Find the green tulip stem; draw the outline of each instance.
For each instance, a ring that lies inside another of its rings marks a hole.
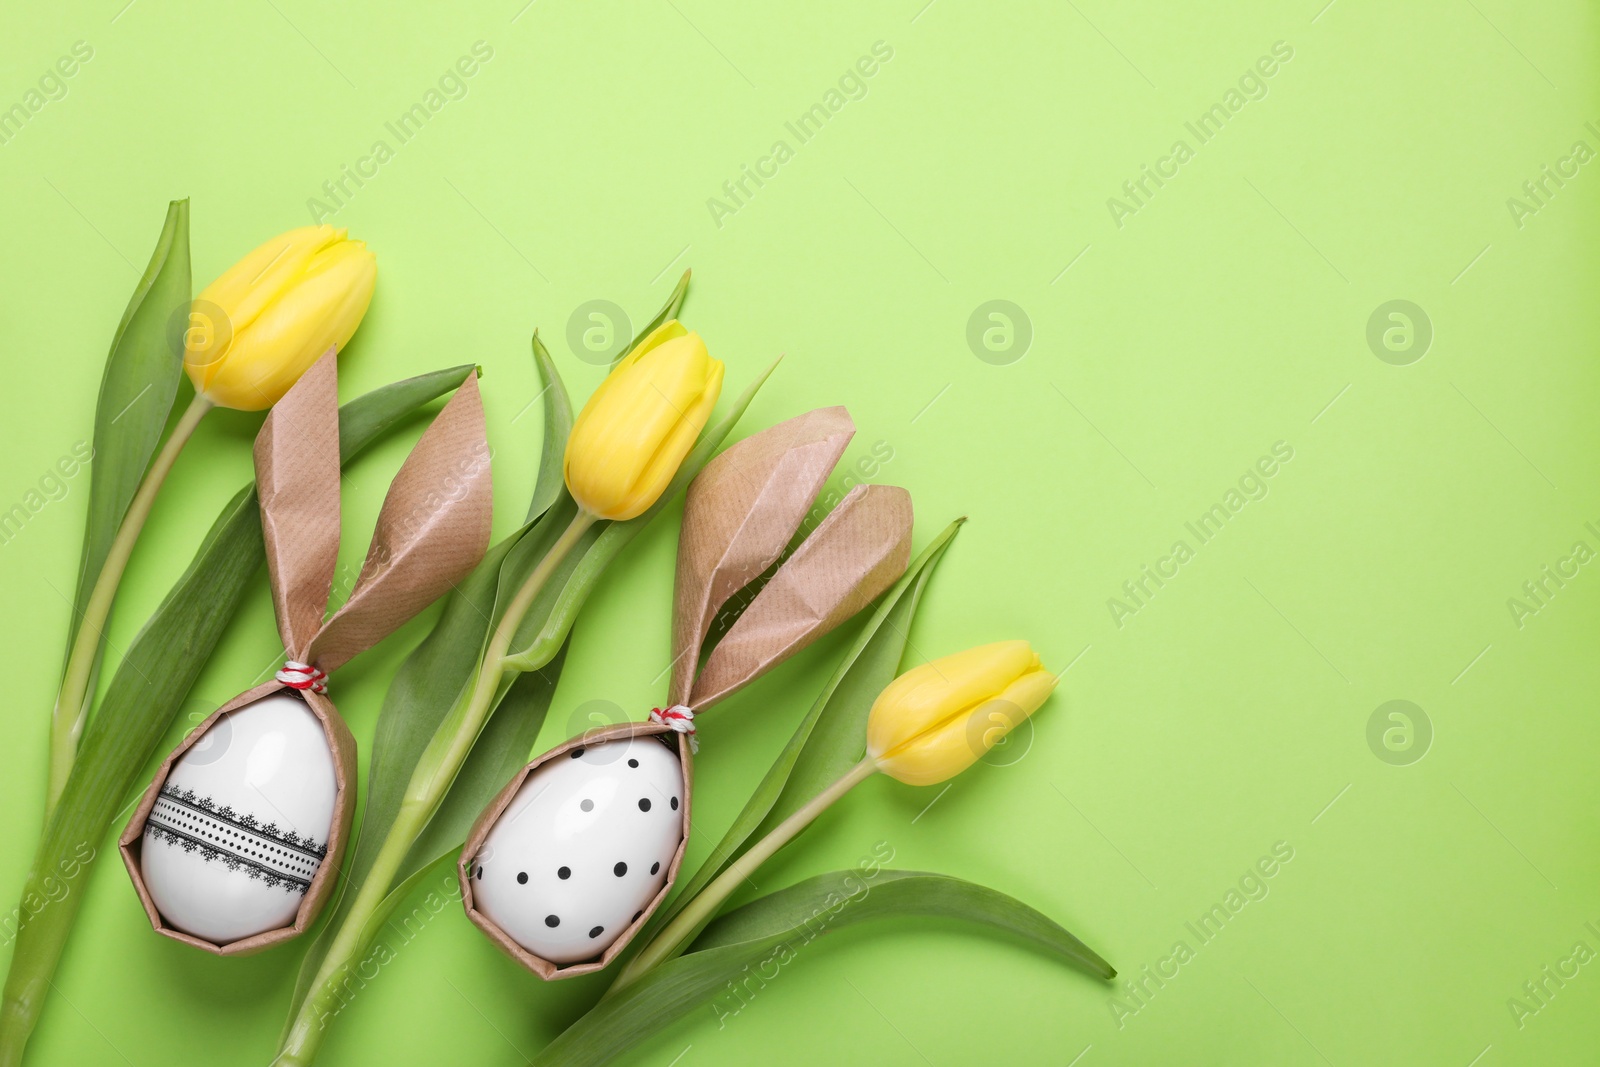
[[[108,616],[135,544],[150,513],[161,486],[202,418],[215,406],[213,402],[201,394],[196,394],[151,464],[128,506],[79,620],[52,715],[49,768],[45,818],[47,822],[64,789],[77,754],[78,743],[88,717],[91,687],[95,676],[99,650]]]
[[[507,656],[519,625],[547,581],[597,518],[581,508],[508,604],[487,645],[478,672],[441,723],[415,767],[398,812],[377,855],[335,937],[290,1028],[274,1064],[280,1067],[311,1064],[330,1020],[338,1012],[349,970],[358,963],[382,923],[384,905],[401,865],[439,807],[488,718],[507,674],[522,673]]]
[[[695,898],[622,970],[606,995],[610,996],[642,977],[651,969],[679,955],[712,917],[725,900],[762,864],[802,831],[824,811],[877,769],[875,761],[868,756],[782,822],[719,875]]]

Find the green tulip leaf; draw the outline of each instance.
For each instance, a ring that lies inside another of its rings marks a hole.
[[[628,354],[644,337],[664,323],[679,316],[688,291],[692,272],[686,268],[661,309],[652,320],[636,333],[628,345],[620,351],[612,362],[613,366]]]
[[[172,201],[152,256],[134,291],[113,338],[104,369],[94,423],[89,500],[83,546],[66,647],[69,653],[91,594],[128,507],[149,466],[165,430],[183,373],[181,335],[170,330],[191,299],[188,200]],[[91,704],[104,647],[103,636],[96,650],[84,701]],[[84,709],[73,708],[69,712],[75,719]]]
[[[525,761],[546,716],[562,667],[564,650],[543,670],[523,674],[513,681],[468,756],[452,788],[398,869],[393,887],[367,922],[364,944],[439,863],[455,860],[475,819]],[[349,865],[326,921],[301,963],[281,1044],[309,992],[312,982],[372,865],[397,812],[399,797],[392,786],[403,790],[409,779],[409,772],[404,776],[389,775],[383,797],[378,798],[369,784],[369,808],[362,825],[355,862]],[[457,627],[442,620],[424,644],[433,643],[426,657],[414,652],[402,671],[414,670],[424,662],[442,663],[440,653]],[[414,676],[404,690],[413,698],[427,688],[427,678]],[[390,757],[400,749],[395,725],[388,732]],[[445,611],[461,611],[470,601],[455,599]],[[392,698],[401,690],[399,675],[389,691]],[[372,805],[382,801],[383,811],[373,812]],[[384,711],[389,713],[392,704],[386,699]]]
[[[327,920],[301,962],[287,1018],[292,1023],[357,891],[363,884],[398,813],[414,767],[461,690],[471,682],[488,633],[499,570],[506,556],[527,531],[525,526],[490,548],[479,565],[444,598],[444,606],[432,631],[405,659],[386,692],[370,750],[366,802],[357,836]]]
[[[533,355],[544,385],[543,398],[544,423],[541,455],[535,488],[526,519],[531,522],[548,510],[564,489],[564,453],[573,422],[571,403],[560,376],[548,351],[535,331],[532,340]]]
[[[544,448],[528,521],[489,550],[472,573],[449,593],[433,630],[406,658],[389,687],[376,725],[367,774],[367,798],[360,832],[339,891],[341,896],[364,881],[400,808],[402,797],[415,765],[462,689],[472,681],[493,618],[500,571],[507,557],[563,493],[560,449]],[[552,429],[563,443],[572,418],[568,394],[549,353],[534,334],[533,355],[545,388],[542,392],[547,444]],[[300,982],[309,983],[336,922],[329,922],[301,969]],[[547,494],[551,498],[541,507],[538,500]],[[302,990],[297,990],[294,1000],[297,1008]]]
[[[912,562],[900,580],[884,595],[814,704],[726,834],[699,869],[680,888],[671,904],[660,910],[635,942],[643,947],[743,851],[859,762],[865,752],[866,716],[880,691],[896,676],[913,619],[925,587],[964,519],[958,519],[946,527]]]
[[[720,1020],[740,1010],[743,1002],[728,993],[747,977],[747,967],[788,966],[820,937],[866,921],[910,917],[960,920],[1017,939],[1102,979],[1114,978],[1115,970],[1074,935],[1038,911],[1001,892],[946,875],[924,872],[871,869],[829,872],[765,896],[727,914],[706,928],[689,952],[650,971],[628,987],[601,1001],[546,1047],[536,1061],[541,1067],[590,1067],[608,1062],[701,1006],[711,1005],[711,1014]]]
[[[450,791],[403,863],[398,876],[403,878],[433,862],[440,853],[458,853],[477,817],[507,783],[529,761],[529,755],[547,715],[563,665],[565,645],[545,667],[517,675],[497,703],[493,713],[470,752]]]
[[[190,565],[131,643],[96,715],[89,724],[62,797],[48,823],[25,886],[24,899],[49,897],[58,871],[91,864],[83,856],[104,856],[108,828],[214,649],[263,561],[263,542],[254,484],[241,489],[223,509]],[[0,1030],[0,1062],[15,1062],[37,1018],[84,893],[76,890],[36,913],[20,927],[5,988]],[[473,367],[463,366],[419,376],[375,390],[340,408],[341,464],[348,461],[408,413],[457,387]]]

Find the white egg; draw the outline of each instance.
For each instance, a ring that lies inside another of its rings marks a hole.
[[[525,949],[554,964],[576,963],[597,957],[638,917],[663,886],[683,834],[683,776],[678,754],[650,735],[599,743],[555,757],[532,772],[487,836],[471,870],[474,906]]]
[[[143,835],[141,867],[144,883],[158,910],[170,926],[220,945],[259,933],[292,925],[306,891],[325,854],[334,815],[337,788],[332,753],[321,724],[298,695],[278,692],[221,717],[174,765],[147,820]]]

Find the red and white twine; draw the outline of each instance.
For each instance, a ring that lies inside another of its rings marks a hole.
[[[687,735],[691,752],[698,753],[698,743],[694,721],[694,713],[691,708],[680,704],[664,708],[653,708],[650,714],[650,721],[667,726],[678,733]]]
[[[327,692],[326,681],[328,677],[327,672],[305,663],[289,660],[275,675],[276,679],[288,687],[302,691],[308,690],[324,696]]]

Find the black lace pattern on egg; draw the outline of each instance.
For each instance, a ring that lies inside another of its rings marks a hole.
[[[242,870],[252,879],[263,881],[268,888],[282,887],[289,893],[305,893],[326,854],[327,846],[306,835],[280,830],[276,821],[263,823],[253,815],[235,812],[233,808],[169,783],[163,786],[145,825],[145,837],[199,855],[205,862],[220,861],[230,870]]]

